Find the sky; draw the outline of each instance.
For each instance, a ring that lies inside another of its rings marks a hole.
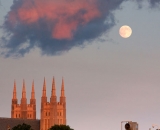
[[[0,0],[0,117],[11,117],[11,103],[14,81],[15,79],[17,86],[17,94],[18,100],[20,103],[22,88],[22,83],[24,78],[26,84],[27,98],[28,104],[30,99],[32,82],[34,79],[37,105],[37,119],[40,119],[40,106],[42,91],[44,77],[46,78],[48,102],[50,97],[52,80],[53,75],[55,79],[57,99],[59,100],[62,77],[64,78],[66,100],[67,102],[67,124],[75,130],[95,130],[99,129],[114,130],[121,130],[121,121],[131,121],[139,123],[139,130],[148,130],[154,124],[160,125],[160,95],[159,97],[160,89],[160,46],[159,41],[160,37],[160,0],[111,0],[59,0],[59,3],[55,0],[44,1],[42,0]],[[122,38],[119,34],[119,28],[123,25],[129,25],[132,29],[132,35],[128,38]]]

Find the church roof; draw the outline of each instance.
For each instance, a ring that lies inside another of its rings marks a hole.
[[[10,128],[10,130],[15,126],[19,124],[23,124],[24,123],[30,125],[33,130],[40,130],[40,120],[29,119],[25,119],[11,118],[6,118],[0,117],[0,130],[8,130],[9,126]]]

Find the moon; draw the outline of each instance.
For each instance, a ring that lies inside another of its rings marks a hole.
[[[125,38],[129,38],[131,36],[132,32],[132,31],[131,27],[127,25],[123,25],[119,30],[119,33],[121,37]]]

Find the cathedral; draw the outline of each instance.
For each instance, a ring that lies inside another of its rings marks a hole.
[[[59,125],[66,125],[66,102],[64,86],[64,81],[62,77],[61,94],[60,99],[58,103],[57,100],[55,82],[54,78],[53,77],[52,84],[52,88],[51,93],[50,100],[51,101],[47,102],[46,89],[46,82],[44,77],[43,90],[42,88],[41,105],[40,116],[40,120],[37,120],[36,117],[36,103],[34,85],[34,81],[32,84],[31,96],[29,105],[28,103],[27,105],[26,91],[25,82],[23,79],[22,96],[21,100],[19,104],[18,103],[16,88],[16,83],[14,80],[14,85],[12,102],[11,107],[11,118],[0,118],[0,123],[4,125],[0,126],[4,128],[2,129],[4,130],[7,128],[12,128],[12,127],[22,123],[27,123],[35,130],[47,130],[56,124]]]

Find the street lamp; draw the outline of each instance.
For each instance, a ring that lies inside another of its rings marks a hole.
[[[132,121],[121,121],[121,130],[122,130],[122,123],[127,123]]]
[[[156,124],[152,124],[152,128],[156,127],[157,125],[158,129],[155,130],[160,130],[160,127]]]
[[[122,121],[121,124],[121,130],[122,130],[122,123],[126,122],[124,123],[126,123],[125,126],[125,130],[138,130],[138,123],[137,122],[127,121]]]

